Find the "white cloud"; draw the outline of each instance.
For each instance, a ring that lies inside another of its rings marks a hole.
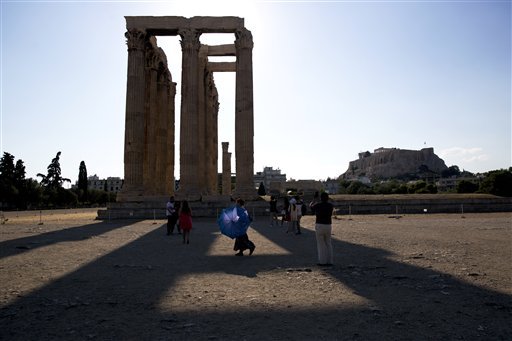
[[[444,160],[448,159],[455,163],[475,163],[487,161],[489,157],[482,148],[477,147],[469,148],[456,147],[452,147],[440,151],[439,156]]]

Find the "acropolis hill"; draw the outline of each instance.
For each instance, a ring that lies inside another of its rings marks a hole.
[[[350,162],[348,169],[342,176],[343,179],[351,179],[363,176],[374,179],[381,179],[394,178],[418,173],[421,166],[426,166],[431,172],[440,173],[447,168],[445,162],[435,154],[433,148],[424,148],[420,150],[406,150],[395,148],[379,148],[374,150],[374,153],[366,152],[359,153],[359,159]]]

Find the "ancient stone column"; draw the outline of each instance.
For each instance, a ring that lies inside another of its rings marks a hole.
[[[158,118],[156,130],[156,137],[157,141],[156,146],[156,167],[155,180],[158,195],[162,195],[169,196],[166,185],[167,157],[168,156],[167,149],[167,119],[170,114],[169,103],[169,93],[170,73],[160,62],[158,73],[157,91],[158,109],[157,114]]]
[[[180,145],[180,186],[179,197],[191,200],[196,200],[200,198],[200,191],[198,180],[202,174],[198,173],[199,157],[202,157],[199,150],[198,136],[199,126],[198,101],[198,53],[200,45],[200,32],[193,29],[180,29],[178,33],[181,37],[182,57],[182,87]]]
[[[168,196],[173,195],[175,190],[175,179],[174,175],[175,155],[175,106],[176,84],[174,81],[173,83],[169,73],[168,92],[168,96],[167,98],[169,111],[166,116],[167,128],[167,152],[166,179],[166,192]]]
[[[253,87],[252,52],[253,44],[252,35],[249,30],[243,28],[235,32],[236,38],[235,42],[236,52],[236,92],[235,115],[235,148],[236,170],[236,195],[245,199],[250,199],[256,197],[256,192],[253,181],[254,155],[253,137],[254,139]]]
[[[205,75],[205,83],[206,81],[205,94],[206,99],[205,103],[206,119],[205,123],[206,127],[206,143],[205,147],[206,153],[206,183],[208,194],[214,195],[219,193],[218,188],[218,133],[217,129],[218,123],[217,124],[218,110],[218,95],[213,76],[213,72],[207,71]]]
[[[143,191],[143,159],[144,137],[145,69],[145,54],[146,34],[143,30],[131,29],[124,34],[127,39],[128,50],[127,85],[126,105],[125,128],[124,169],[124,184],[121,192],[118,196],[118,201],[128,201],[132,197],[137,196],[141,196]]]
[[[146,51],[146,87],[145,120],[145,131],[144,158],[143,173],[144,195],[155,195],[157,191],[156,174],[157,146],[158,109],[158,96],[157,92],[158,70],[159,55],[157,50],[152,47]]]
[[[213,77],[212,78],[211,88],[210,95],[210,105],[209,107],[210,111],[209,115],[211,127],[210,130],[210,138],[211,142],[210,147],[211,158],[210,173],[211,179],[210,186],[212,193],[217,194],[219,193],[218,184],[218,142],[218,117],[219,109],[218,92]]]
[[[229,144],[229,142],[222,142],[222,194],[225,195],[231,195],[231,153],[228,152]]]
[[[207,90],[206,69],[208,61],[208,46],[204,45],[201,45],[198,54],[198,72],[197,76],[198,96],[198,133],[197,131],[198,146],[197,150],[200,156],[198,158],[197,171],[200,175],[197,180],[199,190],[201,195],[207,194],[207,179],[208,175],[207,164],[209,158],[207,149],[207,131],[208,127],[206,122],[207,108],[207,98],[208,100]]]

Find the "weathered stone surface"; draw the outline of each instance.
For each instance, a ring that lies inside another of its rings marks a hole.
[[[135,201],[142,200],[145,196],[164,195],[172,195],[174,179],[174,104],[175,86],[167,66],[167,59],[163,50],[157,46],[156,38],[147,34],[144,30],[130,29],[126,34],[128,49],[128,73],[125,130],[125,181],[122,189],[118,196],[118,201]],[[172,134],[166,132],[171,126]],[[172,151],[166,151],[168,147],[172,147]]]
[[[207,45],[208,49],[208,56],[236,56],[236,49],[234,44],[225,44],[223,45],[212,45],[214,46]]]
[[[462,214],[492,212],[512,212],[512,198],[506,198],[483,194],[432,194],[410,195],[335,195],[329,196],[336,210],[334,216],[369,214],[383,214],[390,215],[390,218],[399,218],[403,215],[410,214],[424,214],[445,213]],[[98,212],[98,219],[154,219],[165,219],[165,204],[168,197],[154,197],[146,197],[147,201],[138,202],[110,203],[107,210],[101,208]],[[214,195],[212,196],[203,196],[201,201],[190,202],[194,217],[218,217],[220,211],[230,204],[230,195]],[[255,200],[246,201],[246,207],[253,216],[268,216],[268,202],[259,197]]]
[[[172,82],[165,54],[157,45],[156,35],[179,35],[182,50],[180,152],[180,187],[174,194],[177,200],[199,201],[205,196],[218,195],[218,115],[219,107],[218,94],[212,72],[236,72],[235,143],[237,181],[236,188],[238,195],[247,199],[255,198],[256,192],[253,183],[253,168],[254,156],[253,146],[254,128],[253,115],[252,34],[244,26],[244,19],[236,17],[127,17],[128,71],[125,140],[125,184],[118,196],[119,202],[152,202],[158,196],[168,197],[174,193],[174,101],[176,83]],[[235,43],[215,46],[201,45],[200,36],[206,33],[235,33]],[[236,56],[236,62],[209,63],[208,56]],[[227,167],[229,184],[230,188],[230,171]]]
[[[147,197],[147,200],[136,202],[123,202],[109,203],[107,209],[99,209],[97,219],[101,220],[118,219],[166,219],[166,211],[165,204],[168,199],[167,197]],[[214,195],[201,197],[201,201],[191,201],[189,202],[194,218],[203,217],[217,218],[222,210],[230,205],[230,200],[231,196],[227,195]],[[260,200],[246,201],[246,207],[251,215],[258,216],[267,215],[266,209],[268,208],[268,204],[265,200],[258,198]]]
[[[236,185],[235,192],[238,197],[249,199],[254,199],[257,195],[254,186],[253,175],[254,177],[254,122],[253,99],[253,72],[252,57],[253,41],[251,32],[244,28],[237,31],[235,44],[237,52],[236,93],[235,114],[235,149],[236,175]]]
[[[208,70],[212,72],[236,72],[236,63],[234,62],[209,62],[208,65]]]
[[[163,16],[159,17],[147,16],[125,16],[128,29],[136,28],[145,30],[149,33],[157,35],[177,35],[179,29],[197,29],[204,33],[234,33],[235,31],[244,27],[244,19],[237,17],[204,17],[198,16],[189,18],[177,16]]]
[[[401,195],[332,195],[330,198],[335,206],[337,214],[343,215],[348,214],[391,214],[396,215],[425,213],[423,214],[440,213],[459,213],[508,212],[512,211],[512,198],[507,198],[484,194],[405,194]]]
[[[222,194],[225,195],[231,195],[231,154],[228,150],[229,146],[229,142],[222,142],[222,148],[223,152],[222,157]]]
[[[371,179],[380,179],[400,177],[400,176],[418,173],[421,166],[426,166],[431,171],[439,173],[448,168],[443,160],[436,155],[433,148],[424,148],[419,151],[413,150],[405,150],[394,148],[378,148],[373,153],[367,152],[359,154],[359,159],[349,163],[349,169],[341,176],[345,179],[355,178],[365,176]]]

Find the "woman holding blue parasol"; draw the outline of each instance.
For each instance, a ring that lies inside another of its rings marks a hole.
[[[248,239],[247,230],[252,220],[244,206],[244,201],[241,199],[237,199],[236,204],[224,209],[217,220],[221,233],[235,240],[234,250],[239,252],[235,255],[239,256],[243,256],[243,252],[248,249],[250,250],[250,256],[254,252],[255,246],[253,242]]]

